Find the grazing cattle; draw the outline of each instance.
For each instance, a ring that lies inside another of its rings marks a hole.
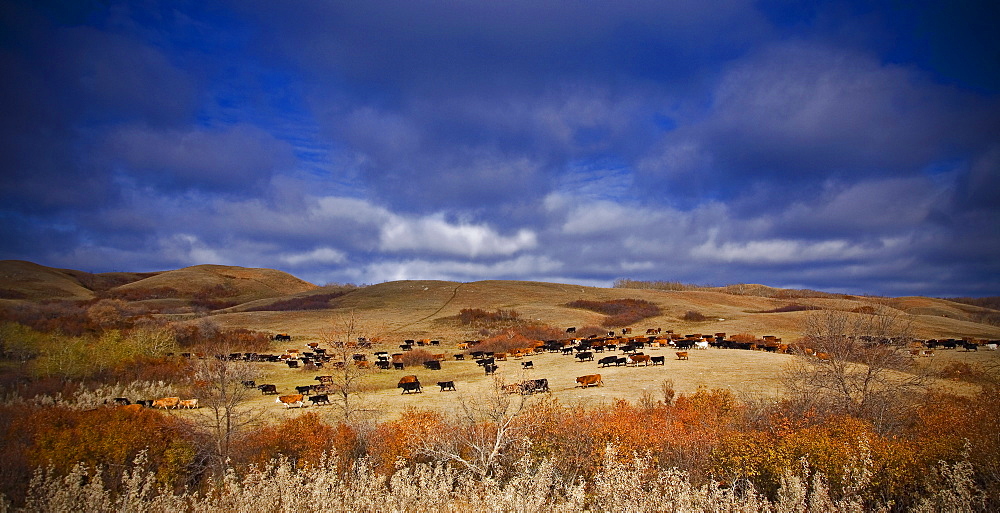
[[[245,380],[241,382],[245,388],[257,388],[256,384],[254,380]]]
[[[294,360],[288,359],[290,360],[286,360],[286,363],[289,368],[298,368],[298,364],[299,364],[298,360]]]
[[[650,361],[650,355],[640,354],[629,355],[631,359],[634,366],[638,366],[641,362],[644,366],[648,366]]]
[[[525,369],[533,369],[533,361],[523,361],[525,362],[521,362],[522,368]]]
[[[493,357],[495,360],[506,361],[507,359],[507,354],[502,352],[497,352],[499,353],[494,353]]]
[[[428,369],[431,370],[441,370],[441,362],[436,360],[431,360],[423,362],[423,366]]]
[[[622,328],[622,333],[623,335],[630,334],[632,333],[632,329],[630,328]]]
[[[453,355],[456,361],[457,360],[463,360],[465,359],[465,355],[461,353],[459,353]]]
[[[297,393],[307,395],[312,391],[313,387],[311,385],[308,385],[304,386],[296,386],[295,389]]]
[[[419,382],[409,382],[405,383],[400,383],[397,388],[402,388],[403,391],[402,394],[415,393],[422,393],[421,386]]]
[[[283,405],[287,409],[293,407],[303,407],[305,406],[303,394],[290,394],[292,395],[279,396],[275,402]]]
[[[656,365],[665,365],[665,356],[652,356],[650,359],[651,364],[655,366]]]
[[[699,342],[695,342],[694,346],[693,346],[695,349],[706,350],[709,348],[709,342],[707,341],[697,341]]]
[[[291,336],[286,333],[281,333],[274,335],[273,340],[278,341],[289,341],[291,340]]]
[[[480,366],[483,366],[495,364],[495,359],[493,358],[482,358],[484,359],[480,359],[476,360],[476,364]]]
[[[921,354],[921,356],[926,357],[931,357],[935,356],[934,351],[933,349],[925,349]]]
[[[604,357],[597,361],[600,367],[607,367],[616,363],[617,357],[615,356],[607,356],[609,357]]]
[[[318,381],[322,384],[332,384],[333,382],[333,376],[327,375],[320,375],[322,376],[318,376],[314,377],[314,380]]]
[[[444,381],[440,382],[436,382],[440,389],[441,392],[448,391],[456,391],[454,381]]]
[[[432,359],[439,361],[445,361],[446,359],[446,355],[442,353],[443,354],[432,354]]]
[[[576,327],[570,327],[566,329],[566,333],[575,333],[576,331]]]
[[[173,408],[177,408],[180,401],[179,397],[168,397],[164,398],[161,398],[153,401],[152,406],[154,408],[169,409]]]
[[[488,375],[492,375],[498,370],[498,366],[494,364],[488,364],[484,365],[485,374]]]
[[[199,401],[196,397],[195,399],[181,400],[178,407],[181,409],[199,409]]]
[[[585,351],[577,354],[576,357],[580,362],[587,361],[594,361],[593,353],[589,351]]]
[[[400,362],[394,362],[392,363],[394,371],[395,370],[403,370],[404,368],[404,363]]]
[[[154,401],[152,400],[137,400],[135,404],[138,405],[145,407],[152,408],[153,406]]]
[[[122,406],[131,404],[131,401],[127,398],[121,397],[117,397],[113,399],[113,403],[116,405],[120,405]]]
[[[687,351],[681,351],[675,353],[677,357],[678,360],[687,360],[689,359],[689,355]]]
[[[616,368],[618,366],[627,365],[628,358],[624,357],[616,357],[615,364]]]
[[[309,400],[312,405],[317,406],[321,404],[330,404],[330,402],[327,394],[318,394],[310,397]]]
[[[317,349],[319,345],[319,342],[310,342],[306,344],[309,348],[313,349]]]
[[[973,342],[965,342],[962,344],[966,352],[971,351],[977,351],[978,353],[978,344],[977,344]]]
[[[598,386],[602,385],[601,374],[596,374],[594,375],[589,375],[577,377],[576,381],[579,387],[584,388],[594,386]]]
[[[278,393],[276,387],[276,385],[272,384],[264,384],[257,386],[261,391],[263,395],[277,395]]]
[[[817,352],[815,355],[818,359],[826,361],[831,360],[831,356],[827,353],[823,352]]]
[[[391,366],[391,362],[387,361],[380,360],[375,362],[376,367],[382,370],[388,370]]]
[[[550,392],[549,387],[548,380],[544,378],[540,379],[527,380],[519,384],[521,395],[531,395],[535,393]]]

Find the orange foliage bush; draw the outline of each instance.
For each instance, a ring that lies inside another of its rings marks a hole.
[[[314,467],[319,464],[325,455],[337,456],[340,466],[350,462],[363,455],[363,445],[356,431],[348,425],[342,423],[332,426],[323,422],[315,412],[309,412],[291,418],[276,424],[268,425],[250,433],[241,440],[238,460],[245,464],[254,464],[262,467],[268,465],[271,460],[279,457],[289,460],[296,469]]]
[[[17,417],[11,424],[10,429],[24,433],[28,445],[25,460],[31,467],[52,466],[58,473],[67,473],[76,463],[81,462],[93,467],[99,465],[109,468],[122,468],[132,463],[141,450],[146,452],[149,468],[154,470],[160,483],[174,487],[186,484],[188,478],[194,474],[197,450],[191,436],[192,428],[180,419],[152,410],[134,406],[80,411],[56,407],[36,408]]]
[[[421,460],[419,453],[420,441],[426,439],[432,431],[439,431],[443,429],[445,424],[441,415],[436,412],[412,409],[407,409],[402,414],[399,419],[379,424],[370,435],[370,441],[367,448],[367,454],[371,459],[376,470],[384,474],[390,474],[400,463],[404,464]]]
[[[735,342],[748,343],[752,343],[758,341],[757,337],[751,334],[747,333],[739,333],[732,336],[728,339]]]

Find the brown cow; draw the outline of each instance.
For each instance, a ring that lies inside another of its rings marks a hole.
[[[196,397],[195,399],[181,400],[180,399],[178,408],[183,409],[199,409],[198,399]]]
[[[402,388],[402,385],[406,383],[418,383],[419,381],[416,375],[409,375],[401,378],[398,383],[397,388]]]
[[[689,358],[689,353],[686,351],[675,352],[678,360],[688,360]]]
[[[638,366],[641,362],[644,366],[648,366],[650,361],[650,355],[640,354],[634,354],[629,356],[634,366]]]
[[[168,397],[159,399],[153,401],[153,408],[159,408],[166,409],[177,408],[180,401],[179,397]]]
[[[593,375],[589,375],[578,377],[577,376],[576,381],[580,387],[585,388],[592,386],[599,386],[603,384],[600,373]]]
[[[303,399],[304,399],[304,394],[293,394],[291,395],[279,396],[275,402],[283,404],[286,408],[291,408],[292,406],[301,407],[305,406]]]

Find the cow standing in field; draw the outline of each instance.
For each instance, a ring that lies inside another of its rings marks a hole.
[[[599,386],[603,384],[600,374],[588,375],[575,378],[579,387],[584,388],[595,386]]]
[[[300,408],[305,406],[303,394],[290,394],[292,395],[279,396],[275,402],[284,405],[286,409],[293,407],[300,407]]]

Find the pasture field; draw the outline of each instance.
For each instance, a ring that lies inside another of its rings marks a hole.
[[[399,370],[369,370],[361,380],[357,399],[363,417],[381,421],[393,419],[408,407],[448,413],[455,410],[463,402],[472,403],[488,395],[497,378],[502,384],[542,378],[548,379],[551,392],[547,395],[566,405],[598,406],[622,399],[638,405],[645,395],[655,401],[663,400],[663,382],[670,379],[676,394],[693,394],[699,387],[730,390],[739,398],[747,400],[773,400],[785,397],[781,379],[784,372],[802,362],[798,356],[757,351],[711,348],[703,350],[689,350],[689,360],[678,360],[672,348],[645,348],[644,353],[654,356],[665,356],[664,365],[630,367],[599,367],[596,361],[603,356],[622,355],[620,351],[595,354],[595,361],[580,362],[572,356],[555,353],[539,353],[516,360],[496,361],[499,369],[495,376],[486,376],[484,370],[470,359],[455,361],[453,354],[460,352],[457,348],[444,346],[440,351],[449,355],[440,370],[430,370],[418,365]],[[336,372],[328,369],[306,370],[289,368],[283,363],[255,363],[261,374],[257,382],[275,384],[280,394],[295,394],[295,386],[317,384],[315,377]],[[915,364],[935,374],[951,362],[1000,365],[1000,351],[967,351],[957,350],[937,350],[934,357],[916,359]],[[340,411],[334,406],[324,406],[288,409],[276,403],[273,395],[255,395],[248,405],[272,412],[263,417],[271,421],[310,410],[334,420]],[[930,381],[938,388],[960,394],[973,393],[975,388],[962,381],[937,378]],[[416,374],[424,392],[404,394],[396,387],[400,377]],[[575,377],[589,374],[601,374],[604,386],[584,388],[576,387]],[[455,381],[456,391],[440,392],[437,381]],[[525,361],[533,361],[533,368],[525,370],[520,364]],[[377,347],[366,351],[370,360]]]

